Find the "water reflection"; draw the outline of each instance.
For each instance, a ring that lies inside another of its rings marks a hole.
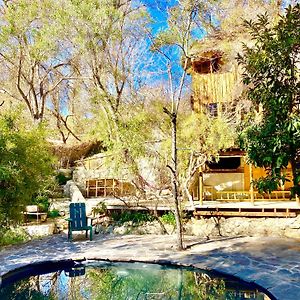
[[[252,299],[262,300],[271,299],[251,285],[233,280],[226,279],[200,270],[177,268],[168,268],[158,265],[152,264],[130,263],[119,263],[115,264],[100,262],[92,262],[85,265],[79,265],[74,267],[45,274],[30,276],[21,280],[11,284],[7,284],[0,289],[0,299],[54,299],[69,299],[73,300],[84,299],[110,300],[133,299],[203,299],[207,300],[218,299],[235,300]]]

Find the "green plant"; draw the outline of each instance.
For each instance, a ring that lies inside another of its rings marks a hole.
[[[4,229],[0,230],[0,237],[1,235],[0,242],[0,246],[10,245],[23,243],[31,239],[27,232],[23,229],[19,227],[16,228],[12,228]]]
[[[40,210],[44,212],[47,212],[49,208],[50,204],[48,196],[44,195],[40,195],[36,196],[33,200],[33,203],[32,204],[38,205]]]
[[[150,222],[154,220],[154,218],[150,213],[146,212],[126,211],[124,211],[120,213],[113,213],[112,215],[112,219],[117,222],[121,224],[125,223],[126,222],[131,222],[135,225],[139,225],[144,223],[146,222]]]
[[[94,207],[93,207],[92,211],[93,215],[100,214],[100,215],[102,214],[106,214],[107,212],[107,207],[105,203],[104,202],[100,202]]]
[[[54,160],[49,147],[45,139],[46,133],[43,124],[29,129],[24,119],[20,113],[11,112],[7,112],[0,116],[0,226],[9,227],[11,224],[16,223],[22,219],[22,211],[25,205],[32,204],[33,196],[45,193],[53,174],[52,164]]]
[[[176,224],[175,216],[173,212],[167,212],[169,213],[164,213],[166,214],[162,215],[160,219],[161,219],[162,223],[171,225],[175,226]]]
[[[59,185],[64,185],[68,182],[67,181],[71,179],[71,176],[66,176],[64,173],[60,172],[56,175],[56,180]]]
[[[53,218],[59,217],[60,215],[58,210],[56,209],[54,209],[48,212],[48,217]]]

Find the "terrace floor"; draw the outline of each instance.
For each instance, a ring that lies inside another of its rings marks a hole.
[[[185,237],[185,243],[188,248],[184,251],[177,251],[174,246],[175,242],[175,236],[169,235],[144,235],[140,236],[134,235],[115,236],[109,235],[95,235],[93,242],[83,239],[84,235],[76,236],[73,242],[67,242],[66,233],[32,241],[24,245],[5,248],[0,251],[0,276],[8,272],[32,263],[46,261],[55,261],[68,259],[83,260],[102,259],[116,261],[135,261],[165,263],[170,263],[187,266],[193,266],[204,269],[214,270],[233,275],[249,282],[254,282],[268,290],[276,299],[289,300],[300,299],[300,239],[261,237],[247,237],[227,238],[205,241],[195,237]]]

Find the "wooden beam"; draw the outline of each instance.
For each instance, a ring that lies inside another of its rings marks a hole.
[[[251,163],[250,163],[249,167],[250,179],[250,197],[252,205],[254,206],[254,196],[253,181],[253,167]]]
[[[196,216],[228,216],[247,217],[296,217],[298,213],[294,212],[271,212],[273,211],[268,212],[264,211],[265,212],[259,211],[261,212],[247,211],[197,211],[193,213]]]
[[[203,176],[202,169],[198,170],[200,171],[199,176],[200,174],[199,179],[199,196],[198,198],[200,202],[200,205],[203,205]]]

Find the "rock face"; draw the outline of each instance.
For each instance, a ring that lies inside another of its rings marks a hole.
[[[141,235],[148,234],[164,234],[164,232],[162,228],[158,222],[157,221],[147,222],[146,222],[142,224],[135,224],[131,221],[126,222],[122,224],[113,223],[112,221],[108,222],[103,222],[98,228],[99,232],[103,234],[112,234],[116,235],[133,234]],[[173,234],[175,229],[173,225],[164,224],[165,230],[166,230],[168,234]]]
[[[296,218],[240,218],[236,217],[232,218],[211,218],[196,220],[198,219],[191,219],[186,225],[186,233],[202,237],[227,236],[274,236],[300,238],[300,215]]]

